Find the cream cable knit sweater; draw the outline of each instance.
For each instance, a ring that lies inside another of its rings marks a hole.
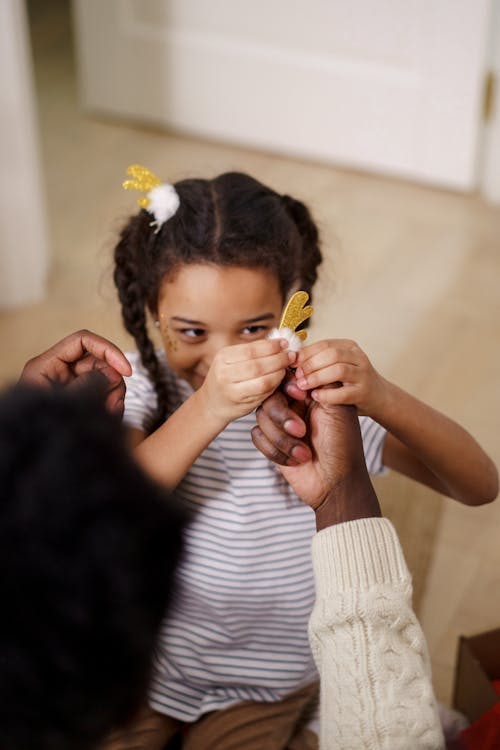
[[[384,518],[369,518],[336,525],[319,532],[312,541],[316,584],[316,602],[310,621],[310,641],[321,679],[320,750],[436,750],[445,748],[431,682],[430,665],[425,639],[412,608],[412,589],[411,580],[397,535],[391,523]]]

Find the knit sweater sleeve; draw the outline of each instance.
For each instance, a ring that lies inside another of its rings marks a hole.
[[[395,530],[387,519],[369,518],[331,526],[315,535],[313,542],[313,557],[316,585],[316,602],[309,624],[310,643],[321,678],[320,750],[442,750],[444,743],[431,682],[430,663],[425,639],[411,605],[411,580]]]

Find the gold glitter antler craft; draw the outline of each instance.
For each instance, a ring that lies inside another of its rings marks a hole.
[[[126,169],[126,173],[134,179],[124,181],[121,186],[127,190],[137,190],[148,193],[155,187],[161,184],[161,182],[159,178],[147,168],[140,165],[131,165]],[[147,196],[143,196],[138,199],[138,206],[146,210],[150,203],[150,200]]]
[[[295,333],[303,342],[307,337],[307,331],[304,330],[296,331],[297,327],[311,316],[313,312],[313,307],[309,305],[305,306],[310,296],[304,291],[298,291],[290,298],[285,308],[279,325],[279,329],[286,327],[295,332]]]

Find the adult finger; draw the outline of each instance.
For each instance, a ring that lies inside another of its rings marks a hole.
[[[52,359],[56,359],[67,364],[75,363],[84,358],[89,354],[97,359],[107,363],[113,367],[122,375],[126,376],[131,375],[131,366],[125,356],[117,346],[105,338],[87,330],[80,330],[65,337],[40,356],[48,362]]]
[[[131,366],[119,348],[105,338],[86,330],[82,330],[71,334],[55,344],[46,351],[28,361],[23,369],[20,380],[36,384],[45,384],[53,382],[66,382],[72,378],[71,366],[90,354],[114,367],[120,374],[126,376],[131,374]]]
[[[89,362],[84,370],[81,366],[75,378],[70,382],[70,387],[75,388],[95,387],[97,389],[101,389],[106,395],[105,403],[108,410],[123,416],[126,388],[125,383],[121,375],[112,367],[92,358],[97,365],[92,367]]]
[[[132,372],[131,366],[122,351],[114,344],[105,338],[87,330],[83,330],[71,335],[66,339],[76,338],[76,341],[68,341],[68,345],[76,347],[72,354],[70,351],[71,361],[78,359],[86,352],[90,353],[97,358],[105,361],[123,376],[130,376]],[[64,357],[68,362],[68,356]]]
[[[299,462],[276,449],[270,442],[259,426],[254,426],[251,431],[252,440],[256,448],[267,458],[274,463],[284,466],[298,466]]]
[[[299,401],[304,402],[308,397],[306,391],[298,386],[295,371],[291,370],[288,370],[284,382],[283,380],[282,388],[283,392],[291,399],[295,401]]]
[[[115,389],[123,388],[123,394],[125,391],[125,384],[122,375],[113,367],[108,364],[104,361],[90,354],[86,354],[83,358],[79,360],[72,365],[72,373],[75,380],[85,382],[84,378],[92,372],[97,372],[105,377],[108,391]]]
[[[284,428],[283,424],[279,424],[269,417],[268,413],[260,406],[256,413],[257,424],[266,439],[269,450],[274,450],[275,455],[280,457],[279,462],[276,457],[271,459],[283,465],[295,465],[309,461],[312,456],[311,452],[308,446],[304,443],[288,433]],[[287,459],[291,459],[292,463],[288,464]]]
[[[106,406],[108,410],[123,417],[126,386],[122,377],[113,385],[111,380],[108,378],[109,385],[108,390],[108,394],[106,400]],[[105,372],[103,369],[99,372]]]
[[[305,411],[305,406],[303,403],[295,404],[290,404],[287,398],[280,388],[267,398],[260,407],[270,420],[284,432],[295,437],[300,438],[305,436],[307,428],[303,418]]]
[[[70,368],[67,363],[51,355],[49,351],[44,353],[30,359],[25,365],[20,375],[19,382],[42,386],[49,386],[55,382],[65,383],[73,377]]]

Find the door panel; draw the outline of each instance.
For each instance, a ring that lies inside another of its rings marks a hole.
[[[393,174],[467,190],[477,185],[476,167],[490,0],[359,0],[346,3],[339,0],[256,0],[250,4],[229,0],[74,0],[83,104],[90,110],[162,125],[193,134],[348,166]]]

